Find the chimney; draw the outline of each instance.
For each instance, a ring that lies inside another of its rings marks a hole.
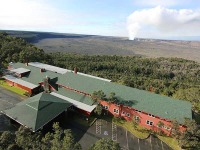
[[[151,84],[149,92],[153,92],[152,91],[153,86]]]
[[[77,74],[77,70],[75,66],[74,71],[74,73]]]
[[[28,66],[28,63],[25,63],[26,66]]]
[[[40,68],[40,73],[45,72],[45,68]]]

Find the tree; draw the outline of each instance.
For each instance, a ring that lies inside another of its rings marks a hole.
[[[40,131],[39,133],[38,131],[34,133],[30,131],[31,130],[22,126],[14,133],[7,131],[3,132],[0,138],[0,150],[8,149],[9,150],[21,150],[23,149],[28,150],[28,149],[41,150],[81,150],[81,146],[79,143],[75,142],[75,140],[71,130],[70,129],[64,130],[59,126],[59,123],[54,123],[53,126],[53,133],[47,132],[43,138],[43,136]]]
[[[114,96],[117,95],[113,92],[111,92],[107,100],[109,103],[112,103],[116,101],[116,97]]]
[[[192,103],[192,107],[196,110],[200,109],[198,108],[200,101],[200,89],[198,88],[189,88],[187,89],[181,89],[176,92],[173,96],[175,98],[183,100],[190,101]]]
[[[0,146],[3,148],[1,149],[5,149],[10,145],[15,143],[15,134],[9,131],[4,131],[6,132],[3,132],[0,138]]]
[[[54,133],[52,134],[52,138],[51,142],[52,144],[51,149],[53,150],[57,150],[62,149],[62,139],[63,131],[59,125],[59,123],[57,122],[53,124],[53,129]]]
[[[45,134],[45,135],[41,140],[42,144],[41,149],[43,150],[47,150],[51,149],[51,145],[52,145],[51,141],[53,138],[52,134],[49,132]]]
[[[140,121],[140,118],[135,115],[133,117],[132,124],[135,129],[137,129],[137,126]]]
[[[41,145],[41,136],[42,138],[41,132],[37,132],[33,133],[30,131],[30,129],[23,127],[25,126],[20,126],[20,128],[15,133],[16,136],[15,141],[18,146],[24,149],[36,149],[34,150],[40,149]]]
[[[157,123],[158,130],[159,128],[159,132],[160,134],[162,130],[161,130],[164,125],[164,123],[160,121]]]
[[[117,143],[113,141],[110,139],[101,139],[94,144],[87,149],[90,150],[120,150],[121,148],[119,144],[120,143]]]
[[[185,131],[181,132],[179,139],[179,145],[186,148],[187,147],[196,149],[200,149],[200,125],[199,125],[194,121],[196,120],[192,120],[185,118],[184,123],[187,127],[187,129]]]
[[[69,128],[68,130],[64,130],[63,146],[63,150],[69,149],[70,150],[81,150],[82,149],[80,144],[76,142],[75,141],[74,137],[71,130]]]
[[[8,150],[21,150],[20,146],[19,148],[18,145],[14,144],[12,144],[8,146],[7,149]]]
[[[75,142],[75,140],[70,129],[64,130],[60,127],[58,122],[57,122],[53,124],[53,133],[49,133],[49,131],[42,139],[42,150],[50,150],[48,149],[55,150],[81,150],[81,147],[79,143]]]
[[[177,120],[175,118],[174,121],[172,123],[172,134],[177,140],[180,136],[179,126],[180,126]]]
[[[100,91],[96,91],[92,92],[91,97],[91,99],[95,102],[97,102],[99,100],[105,100],[106,98],[106,96],[102,90],[98,90]]]
[[[94,111],[99,117],[102,113],[102,107],[100,103],[96,106],[96,107]]]

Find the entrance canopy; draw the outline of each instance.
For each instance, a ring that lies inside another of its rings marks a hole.
[[[52,95],[45,93],[41,93],[24,101],[19,103],[12,107],[6,110],[2,111],[5,115],[19,123],[24,126],[31,129],[31,130],[36,131],[43,127],[46,124],[52,120],[67,109],[69,107],[72,105],[71,103],[67,101]]]

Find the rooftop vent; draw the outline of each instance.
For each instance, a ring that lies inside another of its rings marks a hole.
[[[77,74],[77,68],[75,66],[74,70],[74,73]]]
[[[40,69],[40,73],[45,72],[45,70],[46,69],[42,68]]]

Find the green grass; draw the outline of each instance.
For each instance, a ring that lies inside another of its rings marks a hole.
[[[8,83],[4,82],[6,81],[1,78],[0,79],[0,86],[5,88],[20,95],[24,96],[24,94],[26,91],[14,86],[12,86],[12,87],[8,85]]]
[[[181,149],[178,145],[178,141],[174,138],[166,136],[159,136],[157,135],[158,138],[167,144],[172,148],[175,150],[181,150]]]

